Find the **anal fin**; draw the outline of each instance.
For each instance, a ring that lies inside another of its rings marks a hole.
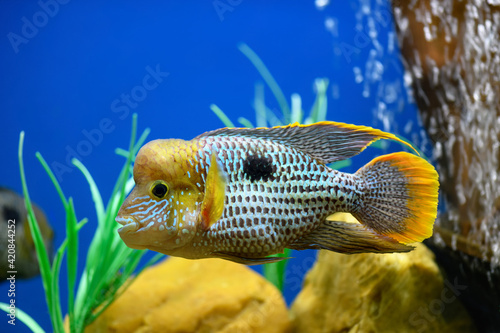
[[[325,220],[323,224],[309,234],[290,245],[289,248],[298,250],[311,249],[323,249],[346,254],[363,253],[381,253],[408,252],[414,249],[414,247],[402,244],[387,236],[378,234],[362,224],[346,222]]]
[[[281,261],[281,260],[290,259],[289,257],[264,257],[250,258],[224,252],[216,252],[214,253],[215,257],[235,262],[240,264],[251,265],[257,265],[262,264],[273,263]]]

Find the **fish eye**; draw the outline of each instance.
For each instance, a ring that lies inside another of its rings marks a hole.
[[[168,192],[168,187],[166,183],[162,181],[155,181],[152,185],[150,191],[152,195],[159,199],[163,199]]]

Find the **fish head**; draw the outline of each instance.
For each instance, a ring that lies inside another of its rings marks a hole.
[[[187,244],[195,236],[202,197],[199,187],[202,182],[189,161],[197,149],[187,141],[170,139],[168,140],[155,140],[148,143],[140,149],[134,164],[134,173],[135,187],[123,203],[116,217],[116,221],[124,226],[117,231],[127,246],[137,249],[148,249],[167,254]]]

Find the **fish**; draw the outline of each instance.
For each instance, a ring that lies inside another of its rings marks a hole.
[[[39,266],[36,251],[29,224],[24,198],[14,191],[4,187],[0,187],[0,280],[4,281],[8,276],[15,275],[15,279],[26,279],[39,275]],[[33,209],[40,228],[42,238],[50,256],[53,251],[53,246],[54,232],[45,214],[38,205],[32,203]]]
[[[220,258],[248,265],[275,262],[286,258],[270,256],[282,252],[285,248],[298,250],[323,249],[347,254],[372,252],[377,253],[408,252],[414,248],[410,244],[431,237],[437,212],[439,182],[437,173],[433,166],[424,159],[412,153],[399,152],[376,157],[352,175],[330,168],[328,164],[353,157],[378,139],[389,139],[413,147],[392,134],[369,127],[326,121],[308,125],[294,124],[269,128],[224,128],[204,133],[188,141],[180,139],[159,139],[148,142],[138,151],[133,169],[135,186],[118,211],[116,222],[122,225],[117,232],[128,247],[135,249],[148,249],[169,255],[191,259]],[[360,223],[352,223],[327,219],[337,212],[351,213]]]

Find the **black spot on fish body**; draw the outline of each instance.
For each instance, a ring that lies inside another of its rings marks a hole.
[[[272,161],[270,157],[264,157],[260,156],[250,155],[243,163],[243,169],[244,173],[248,176],[251,182],[262,180],[264,181],[273,180],[273,172],[274,174],[273,168]]]

